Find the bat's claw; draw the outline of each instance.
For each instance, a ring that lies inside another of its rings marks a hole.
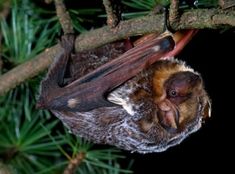
[[[36,104],[36,109],[45,109],[45,103],[43,101],[39,100]]]
[[[62,48],[65,48],[67,52],[72,52],[72,51],[74,48],[74,44],[75,38],[74,34],[67,34],[62,36],[60,44],[61,44]]]

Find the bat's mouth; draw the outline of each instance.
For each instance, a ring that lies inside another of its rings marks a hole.
[[[156,142],[150,143],[145,146],[145,148],[141,148],[143,149],[138,151],[141,153],[161,152],[162,152],[173,146],[180,144],[181,142],[191,134],[195,132],[201,128],[203,120],[205,117],[205,112],[207,116],[210,115],[210,101],[208,98],[200,97],[198,98],[199,102],[198,103],[196,116],[185,125],[182,131],[178,130],[173,132],[171,132],[163,127],[165,126],[161,126],[167,131],[169,136],[164,141],[163,139],[159,145],[160,146],[156,146]]]
[[[167,143],[169,147],[173,146],[177,144],[182,143],[180,142],[186,138],[186,137],[192,133],[196,132],[199,128],[200,129],[202,121],[202,117],[200,116],[198,117],[196,117],[193,121],[192,119],[191,124],[187,125],[188,126],[184,128],[184,131],[182,131],[175,136],[171,139],[170,139],[168,143]]]
[[[202,121],[202,117],[200,116],[201,117],[197,117],[193,120],[192,120],[191,124],[187,125],[187,127],[185,127],[184,131],[177,133],[173,134],[172,138],[167,139],[162,141],[158,146],[156,146],[156,142],[150,143],[145,146],[145,148],[144,149],[142,145],[142,151],[140,147],[138,151],[140,153],[144,153],[161,152],[165,151],[169,148],[179,144],[186,138],[191,134],[195,132],[199,129],[200,129]]]
[[[176,106],[168,100],[167,99],[163,101],[158,103],[157,105],[158,105],[159,110],[157,114],[159,122],[159,123],[163,129],[164,128],[167,132],[172,133],[177,133],[179,130],[180,125],[179,124],[179,120],[180,114]]]
[[[211,111],[211,104],[209,99],[204,97],[198,97],[199,103],[198,101],[197,112],[195,118],[190,121],[187,125],[187,126],[184,127],[183,131],[181,131],[172,138],[164,145],[163,146],[162,150],[164,151],[164,147],[165,145],[165,150],[170,147],[174,146],[181,143],[187,136],[197,131],[202,126],[202,122],[205,117],[210,117]]]

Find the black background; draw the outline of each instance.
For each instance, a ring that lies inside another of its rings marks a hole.
[[[205,82],[206,88],[212,100],[212,117],[208,119],[201,129],[186,139],[179,145],[171,148],[164,152],[159,153],[145,154],[146,155],[136,153],[132,154],[128,152],[124,152],[127,156],[127,160],[134,159],[133,169],[135,174],[160,173],[160,172],[189,173],[203,172],[208,169],[212,172],[218,170],[225,173],[233,168],[232,161],[234,161],[234,145],[232,145],[235,138],[233,127],[234,127],[233,122],[234,114],[233,109],[235,109],[234,102],[233,91],[235,91],[234,84],[235,78],[234,80],[235,38],[235,32],[231,30],[223,32],[216,30],[201,30],[194,38],[177,57],[184,60],[197,71],[200,72]]]

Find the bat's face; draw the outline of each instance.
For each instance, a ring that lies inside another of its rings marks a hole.
[[[202,102],[207,102],[209,105],[209,101],[205,92],[202,79],[199,74],[194,72],[191,68],[187,67],[181,62],[174,61],[170,62],[169,61],[165,62],[160,62],[158,68],[155,70],[153,80],[153,87],[155,95],[154,100],[157,105],[159,109],[158,113],[159,123],[168,131],[175,132],[179,132],[184,131],[185,127],[192,122],[198,115],[199,109]],[[208,110],[208,117],[210,114]],[[201,101],[206,100],[208,101]]]
[[[158,117],[159,119],[159,123],[169,131],[173,131],[175,132],[184,130],[184,125],[188,122],[192,121],[192,119],[196,116],[196,112],[198,104],[198,98],[201,94],[202,86],[201,78],[196,74],[192,72],[188,71],[179,72],[172,75],[164,84],[164,95],[160,100],[156,99],[157,106],[159,107]]]

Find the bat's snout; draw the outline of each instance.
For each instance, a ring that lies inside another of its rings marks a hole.
[[[198,75],[194,73],[190,73],[187,78],[188,78],[187,81],[189,84],[193,86],[199,82],[201,82],[201,77]]]

